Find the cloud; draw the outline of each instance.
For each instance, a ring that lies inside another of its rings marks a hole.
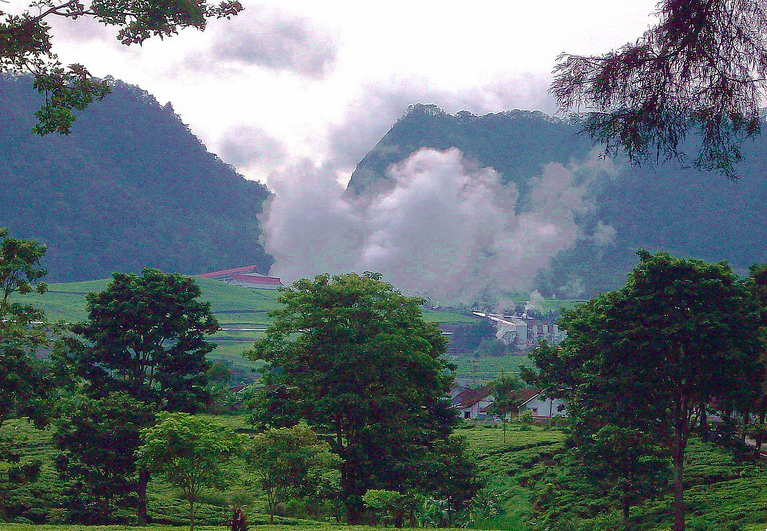
[[[547,267],[551,258],[584,236],[576,221],[579,216],[593,210],[594,206],[586,194],[589,182],[601,173],[598,160],[567,167],[554,163],[547,165],[542,175],[533,179],[531,195],[523,213],[516,210],[519,193],[515,185],[501,186],[498,172],[490,168],[480,168],[464,159],[457,148],[443,152],[423,148],[403,162],[388,169],[394,186],[376,196],[352,199],[342,197],[342,189],[325,169],[304,164],[278,179],[269,178],[276,193],[262,216],[267,249],[276,259],[272,272],[289,281],[325,272],[334,273],[371,270],[383,272],[385,279],[402,289],[420,290],[441,301],[471,301],[488,289],[496,292],[529,289],[538,270]]]
[[[335,63],[338,51],[338,44],[332,35],[318,27],[314,26],[310,20],[264,6],[250,7],[226,25],[216,29],[207,57],[191,56],[187,62],[189,66],[201,68],[212,63],[223,63],[223,66],[251,65],[279,71],[289,71],[305,77],[317,79],[323,78]]]
[[[237,167],[247,167],[257,164],[266,164],[271,165],[283,161],[287,155],[285,147],[281,142],[261,129],[254,126],[238,125],[227,130],[221,137],[217,145],[217,149],[221,158],[227,162]]]

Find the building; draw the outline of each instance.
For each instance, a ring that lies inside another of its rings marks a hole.
[[[255,265],[241,267],[207,273],[197,275],[203,278],[207,278],[243,287],[254,289],[276,289],[284,285],[278,277],[270,277],[259,273]]]

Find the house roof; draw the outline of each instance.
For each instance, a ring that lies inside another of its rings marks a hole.
[[[199,276],[205,278],[215,278],[225,276],[230,276],[234,274],[253,273],[258,273],[258,269],[256,265],[250,265],[237,268],[223,270],[200,274]]]
[[[521,406],[523,406],[540,395],[540,391],[536,389],[532,388],[525,388],[521,389],[517,389],[511,393],[512,398]]]
[[[270,277],[257,274],[241,274],[235,273],[230,275],[232,279],[244,283],[254,284],[283,285],[280,279],[276,277]]]
[[[492,387],[486,386],[479,389],[468,389],[461,392],[453,398],[453,404],[459,408],[467,408],[488,397],[492,392]]]

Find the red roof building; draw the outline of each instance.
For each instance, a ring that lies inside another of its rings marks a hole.
[[[272,277],[260,274],[255,265],[241,267],[206,273],[197,276],[220,281],[239,286],[255,289],[275,289],[283,285],[280,279],[276,277]]]

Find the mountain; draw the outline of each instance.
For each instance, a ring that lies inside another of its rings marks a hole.
[[[8,226],[13,237],[34,239],[47,244],[46,262],[49,281],[75,281],[108,277],[113,271],[136,272],[149,265],[166,271],[193,274],[255,263],[265,274],[273,261],[259,242],[261,231],[256,217],[270,193],[262,184],[247,180],[205,148],[168,104],[162,105],[140,88],[116,81],[111,94],[80,113],[70,136],[30,134],[41,99],[27,78],[0,75],[0,226]]]
[[[582,169],[595,164],[594,145],[574,124],[547,116],[543,113],[518,110],[480,116],[466,112],[450,115],[435,106],[418,104],[411,107],[359,164],[351,177],[346,194],[351,197],[363,197],[385,192],[392,182],[387,170],[393,164],[400,164],[422,147],[444,150],[455,147],[480,167],[493,167],[500,175],[500,181],[507,186],[516,186],[519,192],[515,207],[517,214],[529,210],[537,180],[553,162],[566,168],[579,167],[577,182],[586,188],[585,197],[591,207],[573,213],[579,235],[564,249],[552,256],[548,267],[539,270],[533,286],[548,295],[582,297],[623,286],[626,275],[637,262],[635,253],[640,247],[651,251],[665,250],[680,256],[695,257],[710,261],[728,260],[736,271],[744,274],[750,264],[767,261],[767,138],[759,137],[744,146],[744,161],[738,169],[739,181],[682,167],[674,162],[635,167],[619,160],[612,162],[612,169],[600,176],[590,176]]]

